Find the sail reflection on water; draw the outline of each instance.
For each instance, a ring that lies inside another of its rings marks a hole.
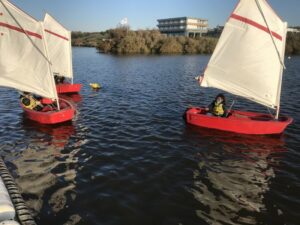
[[[257,215],[267,209],[264,203],[264,195],[269,191],[272,180],[275,176],[275,171],[279,161],[281,152],[285,152],[283,140],[269,137],[254,137],[240,136],[233,134],[223,134],[223,135],[212,137],[218,139],[220,146],[219,151],[206,151],[198,154],[199,160],[198,164],[199,168],[194,171],[194,186],[191,191],[196,200],[200,202],[200,207],[196,211],[197,216],[209,224],[258,224]]]

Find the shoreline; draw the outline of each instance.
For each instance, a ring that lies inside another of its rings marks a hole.
[[[118,55],[193,55],[207,55],[212,54],[215,47],[219,39],[219,36],[206,36],[193,38],[182,36],[167,36],[162,34],[157,30],[142,30],[134,31],[126,29],[118,28],[116,29],[111,29],[104,32],[94,32],[90,33],[78,32],[72,32],[72,47],[93,47],[97,49],[99,53]],[[288,32],[287,35],[285,56],[300,55],[300,34]]]
[[[119,56],[178,56],[183,55],[181,56],[188,55],[197,55],[208,56],[212,54],[210,53],[205,54],[203,53],[168,53],[170,54],[166,53],[163,54],[159,53],[125,53],[127,54],[122,53],[118,54],[119,53],[108,53],[96,51],[100,54],[108,55]],[[97,49],[97,47],[93,46],[82,46],[72,45],[72,47],[81,48],[93,48]],[[300,54],[285,54],[285,57],[300,56]]]

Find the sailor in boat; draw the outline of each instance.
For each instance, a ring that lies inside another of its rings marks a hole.
[[[42,111],[44,107],[44,105],[39,101],[38,97],[33,96],[32,94],[27,92],[23,92],[20,96],[20,99],[21,103],[25,108],[37,111]]]
[[[65,77],[56,75],[54,76],[55,82],[56,84],[60,84],[64,83]]]
[[[226,112],[226,107],[225,109],[226,104],[226,100],[224,95],[220,93],[221,94],[218,94],[208,107],[205,108],[206,111],[211,114],[215,116],[224,117],[225,117],[227,113]]]
[[[32,94],[28,92],[23,92],[22,94],[21,92],[20,98],[21,104],[26,108],[32,110],[45,112],[55,110],[57,107],[55,102],[49,102],[49,98],[48,101],[44,101],[47,100],[40,97],[35,96]],[[65,105],[62,106],[65,107]]]

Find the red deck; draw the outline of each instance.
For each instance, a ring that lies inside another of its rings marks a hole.
[[[282,133],[289,124],[292,123],[293,119],[289,117],[283,116],[280,117],[279,120],[275,120],[268,114],[257,113],[251,112],[238,111],[232,110],[227,118],[221,117],[217,117],[212,115],[208,115],[204,109],[192,107],[186,111],[186,122],[193,125],[208,128],[226,131],[244,134],[257,134],[261,135],[270,134],[278,134]]]
[[[59,111],[38,111],[32,110],[22,107],[28,119],[38,122],[42,124],[56,124],[72,120],[74,116],[75,112],[75,109],[72,104],[65,100],[61,99],[60,98],[60,102],[61,110]]]
[[[65,83],[61,84],[58,84],[56,85],[57,93],[60,94],[72,93],[76,93],[80,92],[81,86],[83,85],[79,84],[76,84]]]

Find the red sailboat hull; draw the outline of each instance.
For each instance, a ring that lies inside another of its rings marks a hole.
[[[259,135],[274,134],[281,134],[290,123],[292,123],[293,119],[285,116],[281,116],[278,120],[274,120],[269,114],[265,114],[252,112],[238,111],[232,110],[227,118],[222,117],[218,117],[211,115],[207,115],[207,112],[202,108],[193,107],[188,109],[185,114],[186,118],[186,122],[193,125],[207,128],[220,130],[238,133],[245,134],[255,134]]]
[[[73,105],[67,101],[62,99],[60,99],[60,103],[61,109],[60,111],[37,111],[29,109],[22,107],[24,111],[27,118],[42,124],[56,124],[72,120],[75,114],[75,109]]]
[[[60,94],[72,93],[76,93],[80,92],[81,86],[83,85],[79,84],[76,84],[65,83],[61,84],[58,84],[56,85],[57,93]]]

